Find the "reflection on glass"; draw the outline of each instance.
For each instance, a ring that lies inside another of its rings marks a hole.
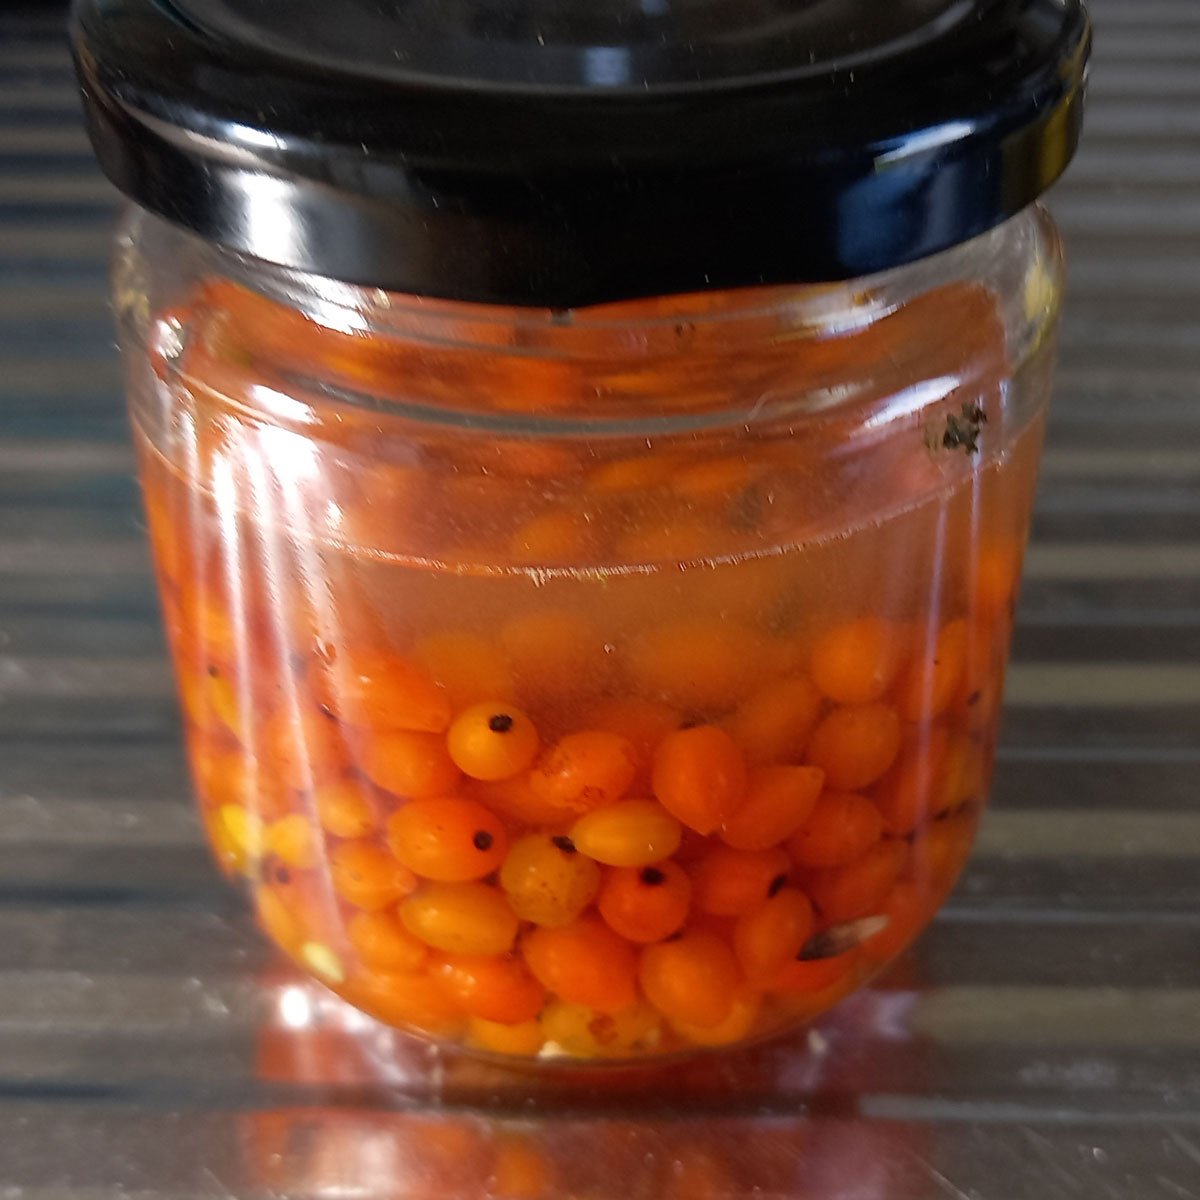
[[[430,1046],[371,1019],[283,965],[263,981],[272,1008],[257,1037],[256,1074],[284,1102],[242,1116],[239,1143],[247,1189],[309,1200],[419,1200],[485,1200],[747,1200],[752,1196],[792,1200],[910,1200],[928,1183],[929,1129],[901,1121],[878,1120],[859,1110],[858,1098],[872,1073],[882,1091],[921,1090],[927,1073],[925,1051],[906,1029],[916,995],[904,963],[888,982],[862,993],[795,1040],[667,1068],[515,1070]]]

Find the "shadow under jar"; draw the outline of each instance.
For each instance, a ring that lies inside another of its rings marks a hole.
[[[286,953],[351,1003],[387,1023],[503,1056],[620,1060],[738,1044],[811,1020],[898,955],[937,911],[968,855],[989,783],[1010,630],[1036,477],[1062,278],[1058,235],[1032,198],[1071,154],[1077,94],[1065,85],[1046,168],[989,200],[982,233],[953,232],[902,251],[895,227],[871,252],[898,265],[851,277],[819,257],[776,280],[758,259],[733,272],[719,254],[707,288],[671,257],[653,260],[637,285],[599,270],[510,284],[483,283],[448,259],[443,286],[383,254],[377,279],[343,256],[321,271],[318,251],[250,227],[160,203],[162,161],[105,163],[136,200],[119,239],[115,294],[148,522],[203,824],[221,868],[250,888],[262,928]],[[104,95],[104,13],[84,5],[75,30],[82,72]],[[98,101],[90,114],[100,153],[131,140]],[[386,220],[346,208],[362,236],[383,237]]]

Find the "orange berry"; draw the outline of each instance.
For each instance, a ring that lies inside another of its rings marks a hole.
[[[246,808],[266,820],[282,817],[291,810],[295,794],[283,782],[266,770],[246,751],[218,744],[193,730],[190,735],[190,759],[196,790],[202,803],[208,806],[219,807],[230,804]]]
[[[705,712],[726,709],[737,703],[752,688],[767,653],[764,639],[745,626],[714,617],[692,617],[649,628],[630,640],[625,667],[631,683],[643,695],[691,711]]]
[[[604,1013],[617,1013],[633,1004],[636,998],[636,961],[631,947],[594,916],[584,916],[564,927],[535,929],[524,937],[522,947],[526,961],[534,975],[547,989],[566,1001],[584,1005]]]
[[[469,1021],[467,1037],[468,1043],[480,1049],[498,1054],[518,1056],[535,1056],[541,1048],[544,1038],[541,1025],[537,1020],[508,1024],[489,1021],[476,1017]]]
[[[600,492],[642,491],[667,484],[678,460],[665,455],[655,453],[612,460],[597,467],[587,475],[587,484],[590,489]]]
[[[271,934],[293,957],[300,958],[303,944],[311,942],[339,943],[343,941],[342,931],[343,919],[336,899],[327,892],[323,880],[313,875],[293,871],[280,864],[274,864],[265,872],[270,883],[258,889],[260,919]],[[287,921],[268,927],[266,905],[271,903],[275,906],[277,916],[280,911],[287,913]],[[294,936],[289,940],[284,926],[289,926]]]
[[[295,955],[307,936],[301,916],[295,912],[293,906],[289,903],[285,889],[267,886],[257,888],[255,895],[255,907],[259,923],[264,932],[278,945],[290,954]]]
[[[531,773],[530,782],[534,794],[545,802],[561,809],[584,812],[613,803],[627,792],[637,770],[637,755],[634,746],[622,736],[600,730],[587,730],[566,735],[543,755]]]
[[[567,610],[547,609],[522,614],[508,621],[500,631],[500,644],[522,695],[558,701],[583,694],[594,694],[603,684],[609,665],[604,641],[585,617]]]
[[[504,657],[494,645],[479,635],[465,632],[443,632],[426,636],[414,646],[414,656],[445,690],[454,709],[460,709],[492,697],[515,698],[516,689]]]
[[[544,1038],[566,1054],[591,1058],[614,1058],[633,1053],[657,1031],[661,1023],[658,1013],[640,999],[615,1013],[601,1012],[583,1004],[558,1001],[549,1003],[541,1016],[541,1027]]]
[[[544,926],[562,926],[574,921],[595,897],[601,885],[601,870],[593,860],[576,851],[574,843],[569,837],[533,834],[520,839],[513,844],[500,871],[500,883],[514,912],[522,919]]]
[[[239,631],[244,639],[252,632],[244,627],[245,617],[239,613],[236,623],[227,598],[207,591],[195,596],[191,615],[191,633],[198,645],[198,653],[205,663],[213,663],[228,667],[235,663],[238,656]]]
[[[263,770],[272,773],[287,786],[294,789],[309,790],[323,782],[344,775],[347,765],[346,745],[338,723],[317,709],[282,707],[273,713],[256,733],[255,744]]]
[[[328,670],[330,702],[339,718],[354,725],[379,730],[391,729],[442,734],[450,725],[451,707],[449,694],[424,668],[390,652],[341,648]]]
[[[497,381],[489,390],[489,400],[496,408],[525,413],[551,411],[573,401],[577,390],[573,368],[536,356],[503,355],[492,358],[488,368],[490,379]],[[537,439],[496,437],[477,445],[474,459],[490,472],[517,478],[523,483],[532,479],[559,480],[574,475],[581,467],[578,451],[568,446]],[[466,445],[455,446],[456,460],[468,462]]]
[[[729,1018],[739,989],[740,980],[737,963],[729,946],[714,934],[699,930],[686,933],[677,939],[648,946],[642,951],[638,968],[638,976],[643,993],[653,1006],[670,1021],[707,1028],[715,1027]]]
[[[949,708],[960,688],[966,664],[970,628],[965,620],[959,619],[946,624],[938,635],[932,657],[920,654],[907,666],[896,685],[895,701],[902,719],[913,722],[931,720],[941,715]]]
[[[182,506],[173,502],[175,494],[152,482],[150,470],[144,470],[142,484],[143,503],[153,560],[159,577],[171,585],[171,591],[183,588],[191,565],[189,550],[192,542],[183,529],[183,514],[179,511]],[[160,358],[153,369],[165,381],[165,375],[159,371]]]
[[[351,839],[365,837],[378,830],[381,819],[381,805],[373,787],[352,777],[346,777],[320,786],[314,794],[313,803],[317,817],[323,829],[335,837]]]
[[[475,705],[461,713],[451,725],[447,739],[448,750],[452,760],[465,774],[475,779],[486,781],[504,780],[518,775],[531,765],[538,752],[539,740],[536,728],[523,712],[499,700]]]
[[[269,719],[256,731],[259,716],[252,697],[246,695],[239,681],[226,668],[209,665],[200,681],[200,702],[204,707],[203,715],[193,719],[202,729],[221,728],[245,746],[251,745],[253,737],[257,737],[259,744],[265,743],[265,754],[274,754],[277,749],[274,741],[275,727]],[[284,776],[292,787],[302,787],[302,777],[288,769]],[[288,752],[289,762],[298,758],[289,738],[284,740],[281,752]]]
[[[794,676],[776,681],[748,696],[723,725],[742,750],[747,762],[754,765],[799,759],[821,711],[822,697],[816,686],[803,676]]]
[[[810,668],[813,681],[822,693],[839,704],[862,705],[877,701],[888,691],[900,668],[905,646],[901,629],[895,624],[875,618],[863,618],[833,627],[819,639],[813,649]]]
[[[370,736],[359,749],[358,764],[365,775],[381,788],[398,796],[424,797],[452,791],[460,778],[458,769],[450,758],[443,737],[434,734],[403,731],[389,731]]]
[[[533,518],[520,526],[511,537],[509,545],[510,554],[517,562],[538,565],[570,565],[587,556],[590,538],[587,522],[571,511],[550,511]]]
[[[650,800],[624,800],[585,815],[577,820],[570,830],[570,839],[581,853],[605,865],[620,867],[638,867],[670,857],[680,845],[681,825],[657,803]]]
[[[621,937],[636,943],[651,943],[668,937],[683,927],[688,915],[692,889],[691,881],[681,867],[671,862],[661,862],[656,865],[614,869],[606,874],[597,902],[597,908],[608,926]]]
[[[963,669],[958,688],[952,702],[952,710],[957,717],[966,716],[976,708],[981,697],[977,693],[986,692],[996,686],[1003,672],[1008,633],[1007,628],[982,618],[977,618],[968,622],[963,653]]]
[[[856,949],[839,955],[821,959],[803,960],[795,959],[784,966],[769,984],[769,990],[775,992],[818,993],[839,987],[847,981],[858,960],[859,954]]]
[[[887,894],[902,872],[908,859],[908,847],[903,841],[884,839],[855,861],[845,866],[809,871],[804,880],[804,887],[824,921],[829,924],[840,924],[880,913]]]
[[[437,981],[424,975],[378,971],[360,972],[340,990],[352,1002],[372,1015],[389,1024],[411,1027],[427,1033],[448,1037],[458,1035],[466,1020],[458,1006]]]
[[[933,900],[939,902],[951,889],[968,858],[978,826],[978,816],[972,812],[965,812],[929,823],[913,840],[909,874]]]
[[[755,910],[739,918],[733,934],[733,947],[740,966],[747,980],[763,982],[772,978],[790,961],[794,960],[811,935],[814,927],[813,907],[805,893],[785,887]]]
[[[400,918],[410,933],[433,948],[452,954],[485,955],[505,954],[510,949],[518,931],[519,923],[501,891],[478,882],[429,884],[403,901],[399,909]]]
[[[392,911],[363,911],[354,914],[347,923],[346,930],[348,940],[363,964],[370,969],[388,972],[411,972],[419,970],[425,963],[429,953],[427,947],[408,932]]]
[[[513,1024],[534,1019],[542,1009],[544,990],[530,975],[522,962],[509,956],[443,955],[435,958],[429,972],[468,1015],[506,1024]]]
[[[762,850],[782,842],[805,822],[815,806],[824,782],[824,771],[812,766],[762,766],[750,770],[745,797],[739,807],[722,825],[721,838],[728,846],[743,850]]]
[[[503,825],[490,811],[474,800],[447,797],[411,801],[390,815],[387,822],[387,844],[398,861],[423,878],[443,882],[462,882],[480,878],[499,867],[507,851],[508,839]]]
[[[856,793],[826,792],[818,800],[813,812],[805,823],[788,842],[788,849],[794,862],[801,867],[822,868],[842,866],[862,856],[884,835],[884,822],[878,808],[866,797]]]
[[[982,798],[986,788],[988,766],[984,746],[965,733],[951,734],[934,786],[932,809],[939,814],[946,813],[973,799]]]
[[[319,862],[319,852],[313,827],[306,817],[297,812],[274,821],[265,829],[265,848],[290,867],[300,870],[312,870]]]
[[[190,724],[206,733],[223,735],[244,743],[252,715],[234,679],[227,669],[192,657],[190,645],[179,649],[179,638],[172,638],[178,663],[176,678],[179,701],[185,717]]]
[[[636,697],[612,697],[599,702],[588,710],[584,723],[589,727],[617,734],[628,740],[635,748],[638,758],[638,772],[630,789],[636,792],[648,792],[651,787],[651,766],[655,750],[665,737],[680,727],[682,719],[676,710],[665,704]]]
[[[742,458],[724,457],[699,462],[674,472],[670,479],[671,488],[677,494],[697,503],[724,503],[747,486],[754,479],[755,468]]]
[[[737,850],[723,845],[715,845],[691,867],[695,906],[702,912],[717,916],[740,916],[753,911],[765,903],[772,893],[786,884],[791,865],[786,853],[779,848],[756,851]]]
[[[526,826],[548,826],[560,828],[574,815],[570,810],[548,802],[534,791],[530,773],[524,773],[511,779],[495,781],[467,781],[465,790],[474,798],[509,822]]]
[[[987,620],[1008,617],[1014,611],[1020,578],[1022,547],[1015,539],[997,538],[980,546],[976,562],[971,597],[973,613]]]
[[[905,836],[938,814],[935,807],[938,781],[943,778],[943,770],[949,746],[948,734],[944,728],[921,726],[909,738],[896,761],[874,789],[873,797],[888,831],[897,836]]]
[[[714,726],[709,725],[680,730],[664,738],[655,754],[652,777],[655,794],[665,809],[688,827],[703,835],[712,834],[732,815],[743,800],[747,781],[746,769],[740,751],[728,733]]]
[[[883,704],[868,705],[835,709],[820,722],[810,738],[806,754],[809,763],[825,770],[827,786],[840,791],[854,791],[872,784],[885,773],[899,753],[902,739],[901,723],[894,709]]]
[[[734,1045],[747,1039],[754,1031],[761,1007],[762,1000],[761,993],[742,987],[735,994],[728,1016],[715,1025],[707,1027],[679,1021],[671,1022],[677,1033],[693,1044],[708,1047]]]
[[[382,847],[368,841],[347,841],[333,847],[329,854],[330,875],[335,891],[350,904],[366,910],[379,910],[396,903],[412,892],[417,885],[417,880],[412,871],[398,862]]]

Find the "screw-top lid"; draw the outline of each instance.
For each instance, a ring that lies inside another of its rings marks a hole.
[[[654,294],[854,277],[911,261],[975,236],[1021,210],[1061,175],[1078,142],[1090,31],[1081,0],[288,0],[76,0],[73,40],[92,138],[109,178],[141,205],[232,250],[350,282],[455,299],[565,307]]]

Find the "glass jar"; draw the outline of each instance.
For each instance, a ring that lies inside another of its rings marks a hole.
[[[626,303],[567,313],[423,301],[240,260],[139,211],[122,236],[116,290],[146,509],[204,826],[222,869],[248,883],[267,934],[339,993],[378,1018],[499,1053],[627,1056],[741,1042],[813,1016],[895,957],[928,921],[957,877],[973,838],[990,775],[1004,666],[1040,447],[1061,281],[1060,247],[1049,217],[1035,207],[987,235],[916,265],[842,285],[731,292]]]
[[[1058,237],[1036,199],[1068,164],[1079,131],[1089,29],[1078,0],[924,0],[863,20],[860,0],[797,5],[523,0],[498,19],[492,0],[404,6],[299,4],[285,29],[257,2],[79,0],[73,36],[92,135],[105,170],[135,202],[118,244],[116,302],[147,516],[203,825],[222,870],[248,887],[262,928],[286,954],[352,1004],[388,1024],[506,1058],[635,1059],[740,1044],[808,1021],[894,960],[933,916],[969,854],[991,774],[1002,680],[1036,475],[1063,275]]]

